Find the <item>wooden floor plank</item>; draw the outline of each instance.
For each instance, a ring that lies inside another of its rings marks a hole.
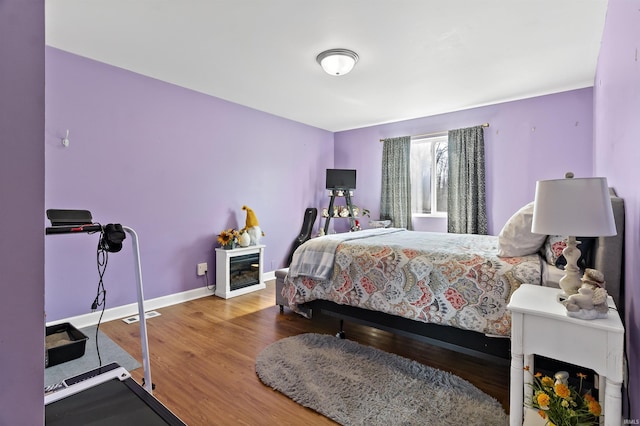
[[[199,299],[156,310],[162,314],[147,321],[152,380],[156,386],[154,395],[186,423],[193,426],[217,424],[256,425],[266,424],[293,425],[310,424],[319,425],[335,423],[311,410],[304,408],[283,395],[263,385],[255,373],[255,359],[262,349],[281,338],[309,332],[335,334],[338,329],[338,320],[328,317],[308,320],[286,309],[282,314],[274,304],[275,283],[270,280],[266,289],[225,300],[214,296]],[[455,374],[467,380],[499,401],[508,412],[509,365],[505,363],[494,363],[429,345],[425,343],[364,326],[346,323],[345,328],[348,338]],[[100,329],[142,363],[138,323],[130,324],[117,320],[102,324]],[[143,373],[141,368],[132,372],[134,379],[141,383]]]

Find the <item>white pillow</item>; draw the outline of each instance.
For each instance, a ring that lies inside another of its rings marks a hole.
[[[531,202],[520,209],[509,219],[499,234],[498,243],[498,256],[503,257],[515,257],[529,255],[537,252],[545,242],[547,235],[539,234],[535,234],[531,232],[534,202]]]

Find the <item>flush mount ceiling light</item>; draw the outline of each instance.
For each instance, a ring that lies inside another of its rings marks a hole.
[[[355,52],[347,49],[331,49],[322,52],[317,56],[316,60],[327,73],[331,75],[338,76],[347,74],[352,70],[359,58]]]

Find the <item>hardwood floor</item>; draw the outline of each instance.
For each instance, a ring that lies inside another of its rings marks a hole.
[[[154,395],[186,423],[193,426],[219,424],[249,425],[276,424],[280,425],[335,424],[330,420],[299,405],[283,395],[262,384],[255,373],[255,358],[264,347],[284,337],[310,332],[333,334],[338,330],[338,319],[326,317],[310,321],[286,309],[282,315],[274,304],[275,283],[270,280],[266,289],[226,300],[212,296],[156,310],[162,314],[147,321],[152,380],[156,387]],[[499,401],[508,413],[509,365],[489,362],[367,327],[345,323],[347,338],[450,372],[464,378]],[[138,323],[129,325],[120,320],[103,323],[100,329],[142,363]],[[141,367],[131,373],[134,378],[141,383],[143,372]]]

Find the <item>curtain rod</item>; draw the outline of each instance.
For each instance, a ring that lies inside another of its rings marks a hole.
[[[434,136],[445,135],[449,132],[447,131],[442,131],[438,132],[435,132],[424,134],[410,136],[413,138],[416,138]],[[481,126],[484,128],[490,127],[490,123],[483,123]],[[384,139],[380,139],[380,142],[384,142]]]

